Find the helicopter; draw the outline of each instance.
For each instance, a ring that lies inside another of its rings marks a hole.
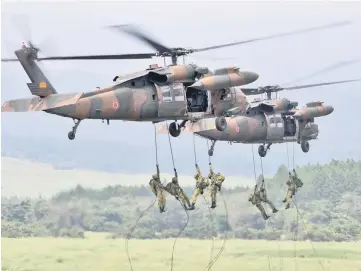
[[[259,144],[258,152],[261,157],[265,157],[271,145],[277,143],[296,142],[301,145],[302,152],[308,153],[310,146],[309,141],[317,138],[319,132],[318,125],[314,123],[314,118],[329,115],[335,110],[331,105],[325,105],[321,102],[310,102],[303,108],[299,109],[295,109],[296,102],[292,102],[284,98],[285,99],[272,100],[267,103],[254,102],[259,105],[247,115],[242,115],[224,118],[227,128],[220,132],[216,127],[214,119],[203,119],[186,125],[182,133],[193,133],[212,142],[210,149],[208,151],[208,156],[213,156],[216,141],[227,141],[232,143],[255,144]],[[167,127],[164,124],[157,129],[157,133],[167,133]]]
[[[197,52],[209,50],[267,39],[345,25],[350,22],[341,22],[322,26],[316,27],[260,38],[199,49],[171,48],[161,45],[128,26],[111,26],[111,28],[124,31],[149,43],[159,51],[151,54],[133,54],[111,55],[38,57],[39,49],[30,40],[26,46],[23,42],[22,48],[15,51],[16,59],[2,59],[3,62],[14,61],[19,61],[32,83],[27,83],[28,88],[35,97],[6,101],[2,106],[2,112],[21,112],[42,111],[52,114],[73,119],[74,125],[68,135],[69,140],[75,139],[77,129],[81,121],[87,119],[107,120],[108,126],[110,120],[138,121],[150,121],[154,123],[166,120],[176,120],[169,125],[171,136],[178,136],[188,120],[195,121],[205,118],[218,117],[214,120],[221,125],[224,121],[224,117],[236,111],[240,114],[245,113],[248,106],[246,95],[237,87],[255,82],[259,76],[256,72],[241,71],[236,67],[230,67],[222,68],[212,71],[206,67],[200,67],[195,64],[177,65],[176,60],[179,56]],[[139,59],[150,58],[154,56],[172,57],[172,65],[161,67],[157,65],[150,65],[148,69],[129,74],[114,77],[112,86],[93,90],[88,92],[78,92],[66,94],[59,94],[36,63],[36,61],[53,60],[128,59]],[[177,124],[177,120],[182,120],[181,124]]]
[[[335,109],[330,105],[324,105],[322,101],[308,102],[304,108],[297,108],[298,102],[284,98],[280,99],[272,99],[271,94],[284,90],[289,90],[316,87],[326,85],[338,84],[361,81],[361,79],[339,81],[302,85],[291,87],[281,87],[277,85],[254,88],[242,89],[243,93],[250,95],[266,94],[267,98],[263,100],[258,98],[248,104],[246,114],[240,115],[235,114],[223,117],[221,130],[217,125],[218,123],[212,118],[200,120],[186,124],[182,132],[185,133],[193,133],[203,138],[209,139],[212,143],[208,153],[209,156],[213,156],[216,141],[227,141],[231,143],[259,144],[258,152],[260,157],[265,157],[272,144],[291,142],[296,142],[300,145],[303,152],[307,153],[310,148],[309,141],[317,139],[319,132],[318,126],[315,122],[315,118],[330,115]],[[157,133],[161,134],[168,133],[169,128],[167,124],[158,125]]]

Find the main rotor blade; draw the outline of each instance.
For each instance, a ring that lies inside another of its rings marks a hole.
[[[156,41],[143,33],[142,33],[135,27],[131,25],[111,25],[113,26],[108,26],[108,28],[116,29],[116,30],[124,32],[146,43],[152,47],[158,52],[160,53],[169,52],[171,51],[171,49],[164,45]]]
[[[1,61],[3,62],[7,62],[18,61],[18,59],[12,58],[14,59],[6,58],[2,58]]]
[[[295,31],[282,33],[253,39],[236,42],[220,45],[202,48],[196,49],[194,49],[194,52],[199,52],[216,49],[226,47],[248,43],[252,42],[276,38],[285,36],[289,36],[308,32],[324,29],[337,27],[346,25],[352,23],[349,21],[340,21],[342,22],[338,22],[321,26],[317,26],[315,27],[297,30]]]
[[[156,55],[153,53],[147,53],[145,54],[129,54],[109,55],[99,55],[79,56],[62,56],[50,57],[38,58],[39,61],[48,60],[98,60],[102,59],[106,60],[125,59],[149,59]]]
[[[347,66],[361,62],[361,58],[358,59],[357,59],[346,61],[341,61],[332,65],[326,67],[318,70],[312,73],[305,76],[299,77],[299,78],[284,84],[282,85],[284,86],[296,83],[300,81],[308,79],[324,73],[341,68]]]
[[[351,80],[348,80],[338,81],[322,83],[313,84],[303,85],[291,87],[286,87],[282,88],[282,87],[278,90],[290,90],[306,88],[314,87],[319,86],[328,85],[344,83],[351,82],[361,81],[361,79],[355,79]]]

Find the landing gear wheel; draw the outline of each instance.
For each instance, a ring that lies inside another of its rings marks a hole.
[[[73,140],[75,139],[75,135],[78,127],[81,121],[82,120],[77,119],[79,120],[74,119],[73,120],[75,124],[72,129],[73,130],[69,132],[68,135],[69,140]]]
[[[217,142],[213,140],[212,141],[211,140],[212,144],[209,150],[208,149],[208,154],[209,156],[213,156],[215,144]]]
[[[301,143],[301,148],[304,153],[307,153],[309,151],[310,147],[309,142],[307,141]]]
[[[71,131],[68,133],[68,136],[69,140],[74,140],[75,138],[75,132]]]
[[[176,122],[172,122],[169,126],[169,133],[174,137],[178,137],[180,135],[181,131],[179,127],[179,125],[177,128],[177,124]]]
[[[265,149],[264,145],[260,145],[258,149],[258,152],[261,157],[265,157],[267,153],[267,151]]]
[[[224,131],[227,127],[227,122],[225,118],[226,117],[221,116],[223,117],[217,117],[215,121],[215,124],[218,131]]]

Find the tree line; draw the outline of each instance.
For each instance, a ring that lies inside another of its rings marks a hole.
[[[274,215],[269,208],[265,207],[271,218],[265,223],[256,207],[247,201],[249,194],[253,192],[253,187],[247,188],[241,187],[227,189],[225,184],[218,196],[216,209],[210,210],[209,190],[198,198],[195,210],[188,212],[189,218],[188,224],[181,236],[190,238],[205,239],[213,237],[222,238],[227,234],[228,238],[283,240],[293,240],[297,231],[299,240],[328,241],[352,241],[361,239],[361,161],[348,160],[344,161],[333,160],[328,164],[307,165],[296,169],[304,184],[295,197],[296,205],[286,211],[282,202],[286,192],[286,181],[288,177],[288,168],[282,164],[274,176],[265,180],[268,196],[280,211]],[[138,218],[154,201],[155,197],[146,185],[139,187],[119,186],[109,186],[102,189],[86,188],[78,185],[73,189],[61,192],[51,198],[22,199],[16,197],[2,198],[2,236],[11,238],[45,236],[83,238],[86,231],[109,233],[109,238],[125,238]],[[186,223],[187,215],[178,202],[171,195],[167,195],[166,213],[160,214],[156,202],[139,221],[131,237],[145,239],[175,237]],[[184,187],[185,192],[191,197],[194,187]]]

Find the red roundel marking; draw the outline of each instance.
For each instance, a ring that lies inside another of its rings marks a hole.
[[[118,106],[118,102],[113,102],[113,108],[116,109],[117,109],[119,105]]]
[[[239,126],[237,124],[236,128],[236,132],[239,133]]]

